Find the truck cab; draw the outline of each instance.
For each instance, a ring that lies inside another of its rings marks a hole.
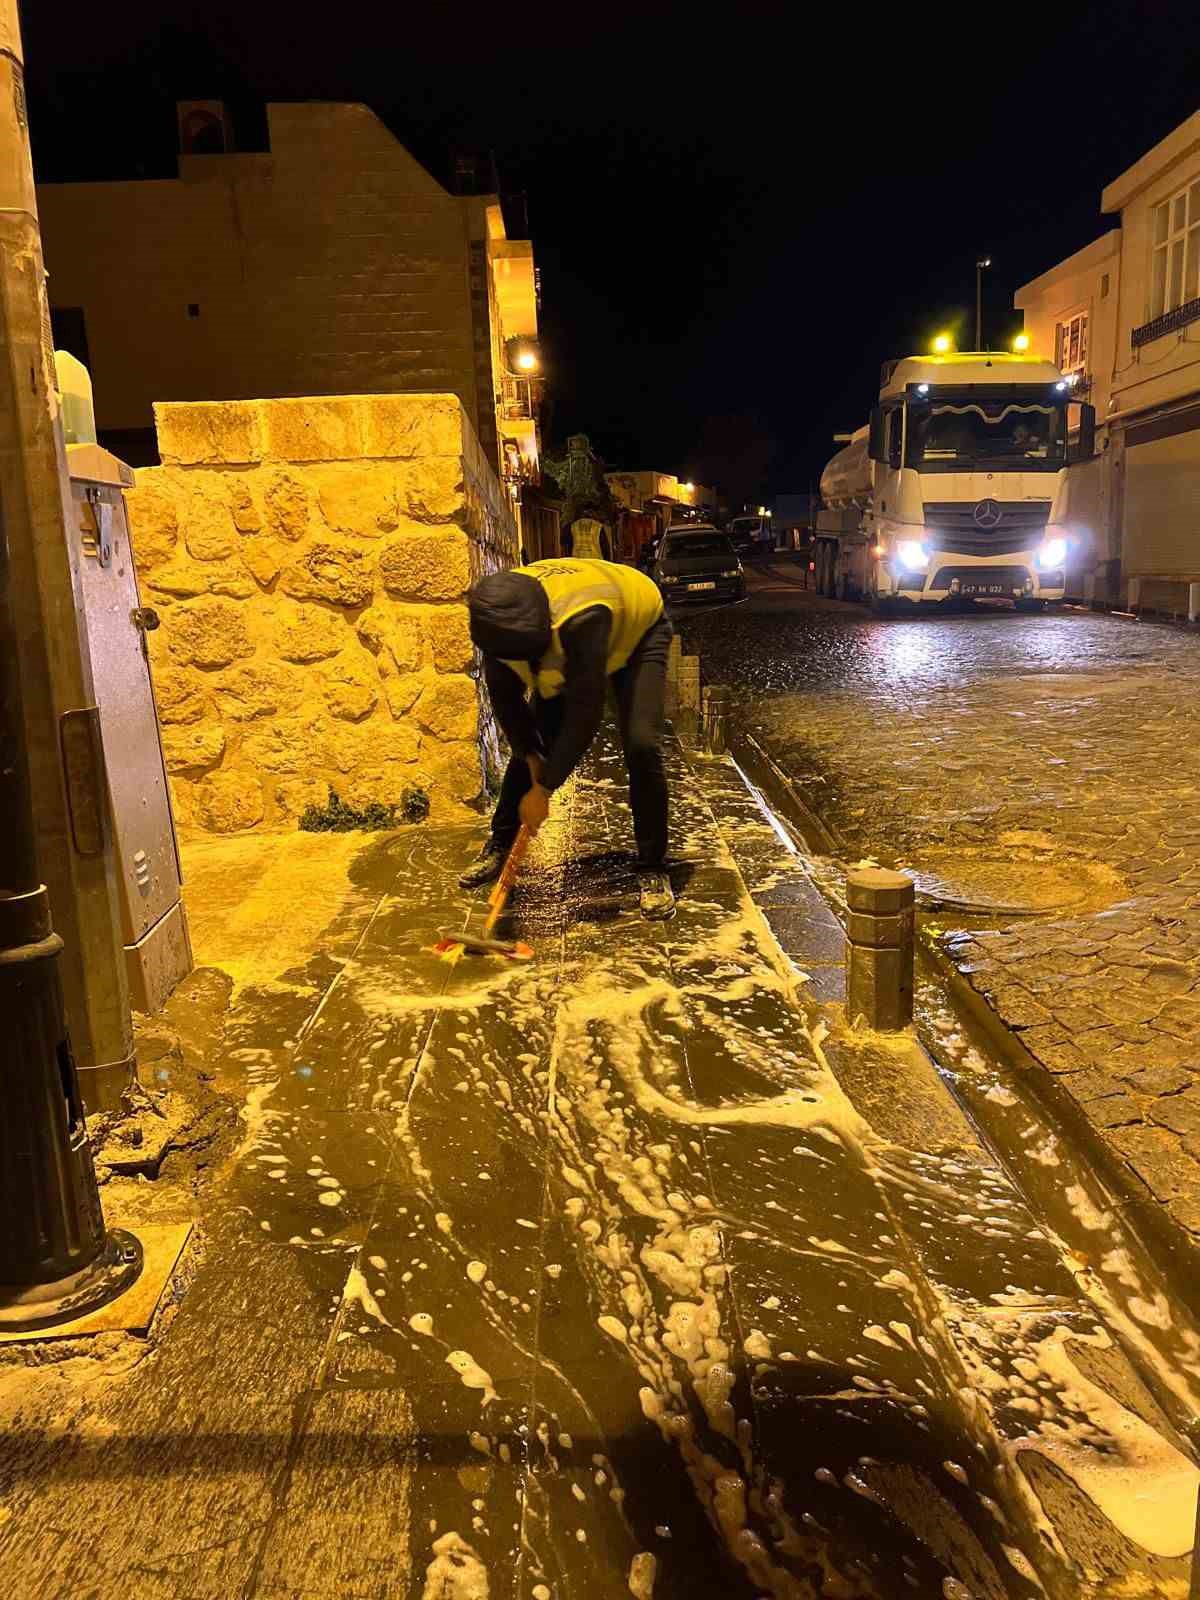
[[[818,587],[844,596],[856,592],[882,609],[976,597],[1003,599],[1034,610],[1063,598],[1069,541],[1068,410],[1072,403],[1071,386],[1052,363],[994,351],[910,357],[888,364],[870,421],[827,466],[821,485],[825,509],[819,515]],[[1092,454],[1095,413],[1083,405],[1072,460]]]

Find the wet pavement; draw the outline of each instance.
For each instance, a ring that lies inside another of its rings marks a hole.
[[[763,576],[750,606],[690,620],[686,647],[701,652],[706,681],[738,684],[745,719],[831,834],[831,849],[847,859],[868,856],[909,867],[944,928],[946,949],[969,982],[1055,1082],[1051,1090],[1084,1116],[1128,1185],[1128,1198],[1173,1223],[1177,1250],[1200,1241],[1200,818],[1196,814],[1200,753],[1189,731],[1200,680],[1200,641],[1178,629],[1071,611],[1037,617],[989,611],[883,623],[857,607],[822,602],[796,588],[794,569],[781,564]]]
[[[201,1200],[191,1280],[154,1340],[71,1346],[55,1364],[0,1368],[0,1578],[18,1596],[210,1600],[498,1600],[935,1596],[1185,1595],[1197,1478],[1172,1421],[1193,1406],[1200,1350],[1182,1323],[1162,1382],[1153,1271],[1132,1254],[1104,1279],[1028,1200],[946,1087],[954,1072],[1045,1136],[947,1011],[943,1070],[908,1035],[882,1039],[844,1025],[840,927],[807,858],[730,761],[672,750],[678,916],[654,925],[636,915],[620,762],[605,748],[557,803],[512,920],[537,953],[530,966],[429,954],[478,831],[422,828],[363,841],[283,836],[197,842],[187,863],[200,958],[229,974],[211,1065],[215,1084],[241,1103],[241,1144]],[[1110,1255],[1122,1236],[1090,1174],[1072,1169],[1087,1223]],[[1132,1300],[1153,1310],[1139,1347]]]

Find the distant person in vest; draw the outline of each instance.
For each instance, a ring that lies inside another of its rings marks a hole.
[[[612,560],[612,550],[610,530],[601,519],[604,507],[589,501],[580,506],[578,514],[561,536],[561,544],[564,554],[575,559]]]
[[[674,896],[664,867],[668,840],[668,795],[662,755],[667,658],[673,631],[656,584],[631,566],[578,557],[547,560],[482,578],[469,593],[470,635],[483,655],[485,679],[496,717],[512,749],[488,838],[478,861],[459,879],[465,889],[495,881],[522,822],[535,834],[547,817],[553,793],[566,782],[593,741],[602,720],[608,682],[612,680],[629,780],[642,910],[647,917],[667,917],[674,911]]]

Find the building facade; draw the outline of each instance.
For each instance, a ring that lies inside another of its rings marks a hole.
[[[1014,304],[1024,312],[1024,327],[1035,355],[1055,362],[1071,382],[1079,401],[1091,404],[1097,413],[1096,454],[1091,463],[1076,463],[1071,470],[1071,523],[1073,534],[1068,566],[1068,591],[1074,598],[1093,597],[1113,603],[1120,600],[1120,531],[1113,514],[1112,439],[1107,424],[1117,346],[1117,316],[1121,263],[1121,233],[1118,228],[1105,234],[1017,291]]]
[[[715,491],[703,485],[679,480],[675,475],[651,471],[611,472],[604,476],[615,500],[628,511],[654,513],[664,528],[677,517],[695,514],[708,518],[716,513],[717,503]]]
[[[1104,189],[1102,211],[1119,219],[1119,227],[1018,291],[1015,304],[1023,310],[1034,348],[1057,361],[1097,412],[1097,456],[1088,466],[1072,470],[1071,519],[1080,529],[1076,590],[1089,597],[1139,610],[1186,615],[1190,585],[1200,579],[1200,113],[1196,113]]]
[[[90,366],[101,439],[135,466],[154,461],[153,406],[157,402],[219,401],[331,394],[447,393],[455,395],[515,506],[538,475],[537,373],[515,365],[513,348],[536,352],[538,298],[530,241],[508,239],[498,197],[450,194],[361,104],[309,103],[268,106],[269,152],[229,152],[219,107],[181,108],[179,175],[176,179],[42,185],[38,197],[56,340]]]

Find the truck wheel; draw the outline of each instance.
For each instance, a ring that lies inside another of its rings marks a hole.
[[[1015,602],[1015,609],[1026,614],[1043,614],[1046,609],[1046,602],[1038,599],[1022,599]]]
[[[823,593],[826,598],[832,599],[837,597],[837,563],[838,559],[836,546],[831,544],[826,546],[825,559]]]
[[[828,598],[828,560],[829,548],[828,543],[822,540],[817,545],[815,555],[815,588],[818,595],[823,598]]]

